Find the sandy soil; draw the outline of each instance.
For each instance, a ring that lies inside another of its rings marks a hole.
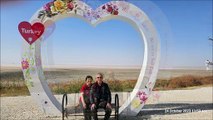
[[[144,107],[138,115],[137,117],[132,117],[124,118],[121,120],[140,120],[144,119],[157,120],[188,120],[186,119],[193,120],[212,120],[213,116],[213,94],[212,96],[213,91],[212,87],[202,87],[204,88],[199,88],[187,90],[181,90],[159,91],[154,91]],[[21,96],[17,97],[1,97],[1,120],[20,120],[27,119],[38,120],[36,119],[44,120],[61,119],[61,117],[47,117],[37,106],[33,99],[29,96]],[[119,93],[120,99],[125,99],[129,94],[126,93]],[[69,117],[69,119],[81,120],[81,117]],[[61,95],[57,95],[56,98],[61,101]],[[70,98],[73,98],[73,95],[69,95]],[[124,101],[120,101],[121,103]]]

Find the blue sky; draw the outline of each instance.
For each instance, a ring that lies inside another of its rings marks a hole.
[[[112,20],[102,23],[94,28],[82,20],[75,18],[66,18],[55,23],[56,27],[55,31],[47,40],[43,42],[42,49],[43,64],[52,64],[84,66],[90,65],[95,66],[139,66],[142,64],[143,54],[143,43],[139,35],[132,26],[125,22],[117,20]],[[212,59],[212,45],[210,41],[208,41],[208,36],[212,37],[212,0],[191,0],[185,1],[179,0],[175,1],[161,0],[149,1],[130,1],[142,9],[150,18],[158,31],[161,38],[161,58],[160,67],[163,68],[192,67],[203,67],[206,59]],[[20,65],[21,56],[22,38],[17,29],[18,24],[22,21],[28,21],[33,14],[49,0],[35,0],[33,1],[21,1],[13,3],[12,2],[1,3],[1,65]],[[95,4],[90,2],[88,4],[94,5],[94,7],[99,6],[103,1],[97,3],[97,0]]]

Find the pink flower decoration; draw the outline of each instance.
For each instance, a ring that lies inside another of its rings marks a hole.
[[[118,11],[114,11],[113,15],[114,13],[114,15],[118,15]]]
[[[142,95],[146,95],[147,94],[143,91],[139,91],[137,94],[138,96]]]
[[[22,69],[28,69],[29,68],[29,64],[28,61],[24,60],[20,63],[22,63]]]
[[[141,104],[145,102],[146,102],[146,101],[148,97],[146,95],[143,95],[139,96],[139,98],[141,102]]]
[[[105,9],[107,13],[109,13],[113,15],[118,15],[119,14],[117,5],[112,5],[114,4],[111,3],[107,4],[103,6],[102,5],[102,9]]]
[[[105,9],[107,7],[104,5],[103,4],[102,9]]]
[[[140,95],[140,98],[141,102],[145,102],[147,100],[147,96],[142,95],[141,97]]]
[[[142,92],[140,90],[137,94],[137,96],[143,95],[142,94]]]
[[[72,10],[74,8],[74,4],[71,2],[70,1],[67,5],[68,8]]]
[[[148,98],[146,93],[143,91],[139,91],[137,95],[137,98],[138,96],[141,102],[141,104],[145,102],[147,99]]]
[[[109,5],[108,4],[107,12],[111,13],[112,11],[113,13],[113,8]]]
[[[51,11],[51,9],[50,8],[53,3],[54,2],[50,2],[46,4],[43,8],[47,11]]]

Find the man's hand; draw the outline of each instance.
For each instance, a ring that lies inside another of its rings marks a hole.
[[[91,106],[91,110],[95,109],[95,105],[94,102]]]
[[[112,109],[112,107],[110,103],[107,103],[106,107]]]

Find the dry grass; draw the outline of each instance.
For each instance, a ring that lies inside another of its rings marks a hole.
[[[176,77],[169,79],[171,80],[165,80],[159,79],[157,80],[155,85],[154,90],[167,90],[178,89],[182,89],[195,86],[200,86],[213,85],[213,76],[202,77],[189,75],[184,76]],[[24,82],[23,78],[19,79],[16,78],[16,79],[12,81],[8,81],[6,77],[5,78],[3,81],[1,79],[0,86],[1,96],[12,96],[25,95],[29,95],[29,92]],[[78,93],[81,87],[84,83],[84,80],[72,80],[74,81],[59,83],[50,83],[49,86],[53,94],[73,93]],[[132,91],[137,81],[135,80],[106,80],[112,92],[125,91]]]
[[[179,89],[188,87],[197,86],[213,85],[213,76],[200,77],[200,76],[185,75],[185,76],[171,78],[170,80],[157,80],[154,88],[156,90],[162,89],[164,90]]]
[[[79,92],[81,87],[84,83],[84,80],[77,80],[79,81],[74,81],[59,83],[50,83],[49,86],[53,93],[53,94],[57,94],[72,93],[77,93]]]

